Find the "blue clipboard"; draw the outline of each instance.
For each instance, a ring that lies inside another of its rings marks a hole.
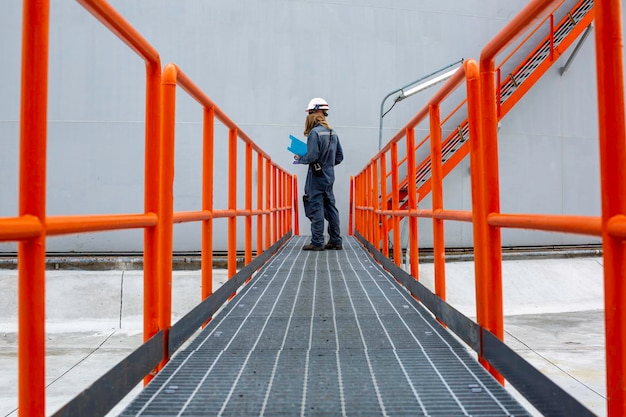
[[[287,149],[291,152],[299,156],[304,156],[307,152],[307,144],[292,135],[289,135],[291,142],[290,146]]]

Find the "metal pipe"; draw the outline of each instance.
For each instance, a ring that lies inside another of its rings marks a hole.
[[[46,209],[46,161],[47,139],[48,60],[49,32],[49,0],[24,0],[23,5],[21,100],[20,109],[20,157],[19,180],[19,216],[23,219],[32,216],[45,225]],[[18,247],[18,413],[24,416],[44,416],[45,410],[45,231],[20,242]]]
[[[252,144],[248,143],[247,142],[245,152],[245,206],[246,210],[251,211],[252,209],[252,159],[253,155],[252,148]],[[245,264],[249,264],[252,260],[252,216],[247,216],[244,221],[245,223],[245,239],[244,243],[245,253]]]
[[[228,137],[228,209],[232,211],[236,211],[237,207],[237,130],[230,127]],[[236,273],[236,260],[237,244],[236,240],[237,234],[237,218],[234,216],[228,218],[228,279],[231,279]]]
[[[203,116],[203,140],[202,153],[203,157],[202,170],[202,210],[212,214],[214,202],[213,198],[214,178],[214,132],[215,118],[214,107],[204,107]],[[202,254],[201,266],[202,282],[202,300],[208,298],[213,292],[213,286],[212,282],[213,278],[213,217],[202,222],[202,242],[201,246]]]
[[[597,88],[601,178],[603,244],[604,256],[606,357],[607,369],[606,389],[608,417],[626,416],[626,309],[622,308],[626,300],[626,282],[623,275],[626,270],[626,247],[621,236],[612,236],[608,231],[609,224],[614,217],[626,214],[626,200],[623,196],[626,189],[626,179],[623,174],[626,163],[626,125],[625,120],[622,15],[621,0],[599,0],[595,2]]]
[[[44,228],[38,218],[32,215],[25,215],[20,217],[5,218],[0,219],[0,241],[11,241],[20,240],[37,237],[43,232]]]
[[[409,241],[408,245],[410,256],[410,274],[417,280],[419,279],[418,234],[418,219],[411,215],[408,220],[409,224]],[[407,171],[407,177],[412,179],[416,177],[415,139],[415,128],[410,128],[406,130]],[[408,181],[408,207],[409,215],[413,212],[417,210],[418,204],[417,200],[416,181]]]
[[[441,140],[442,140],[440,110],[439,103],[429,105],[430,125],[430,150],[431,170],[432,206],[433,212],[443,209],[443,184]],[[444,221],[433,216],[432,220],[433,226],[433,245],[435,260],[435,290],[437,295],[444,300],[446,299],[445,270],[445,262]]]

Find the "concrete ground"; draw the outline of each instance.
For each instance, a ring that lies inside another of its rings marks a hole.
[[[585,258],[509,260],[503,263],[504,310],[505,314],[505,341],[522,356],[599,416],[606,416],[605,355],[602,257]],[[47,302],[46,415],[52,414],[141,344],[142,272],[126,270],[106,271],[90,271],[61,270],[47,272],[46,297]],[[17,327],[16,283],[17,273],[13,270],[0,270],[0,407],[0,416],[17,416],[17,392],[16,333]],[[475,316],[473,262],[453,262],[446,265],[447,301],[470,318]],[[200,301],[201,292],[199,271],[175,271],[173,286],[173,317],[175,321]],[[420,280],[433,289],[433,264],[421,264]],[[140,385],[109,414],[116,416],[140,389]],[[226,281],[226,272],[217,269],[214,273],[214,289]],[[513,394],[524,404],[528,406],[521,397],[512,390]]]

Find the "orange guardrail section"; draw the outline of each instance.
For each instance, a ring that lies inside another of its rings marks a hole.
[[[237,218],[244,218],[245,265],[252,261],[253,245],[257,255],[291,233],[299,234],[297,219],[297,179],[279,166],[262,150],[174,64],[169,64],[162,70],[159,54],[135,29],[104,0],[77,0],[91,13],[143,59],[146,69],[146,88],[144,213],[104,214],[73,216],[46,216],[46,174],[49,1],[25,0],[23,6],[22,63],[20,128],[19,211],[18,217],[0,218],[0,241],[18,241],[18,407],[20,416],[42,416],[45,412],[45,282],[46,237],[56,235],[136,228],[144,229],[144,342],[162,333],[163,356],[157,371],[169,358],[167,333],[171,325],[172,243],[173,224],[184,222],[202,222],[202,299],[211,296],[213,223],[215,219],[226,218],[228,222],[228,277],[236,273],[237,251]],[[203,145],[202,206],[197,212],[174,212],[173,203],[175,100],[177,86],[181,87],[202,106],[204,114],[203,137],[198,139]],[[213,130],[216,120],[228,128],[228,198],[227,207],[215,208],[213,200]],[[243,141],[245,149],[245,167],[237,167],[239,140]],[[237,201],[237,187],[245,187],[245,202]],[[253,242],[253,218],[256,218],[256,246]],[[255,192],[257,196],[256,208],[251,200]],[[253,175],[255,153],[257,173]]]
[[[430,100],[351,181],[351,231],[357,233],[385,256],[389,256],[388,237],[393,234],[393,248],[400,248],[400,220],[408,217],[409,227],[410,272],[418,280],[418,242],[417,217],[432,218],[436,295],[446,300],[444,221],[463,221],[473,223],[477,318],[478,325],[503,341],[502,274],[501,228],[517,228],[602,236],[604,258],[607,410],[610,417],[626,416],[626,310],[622,308],[626,300],[626,246],[624,240],[626,236],[626,129],[625,125],[622,17],[621,2],[617,0],[595,0],[596,55],[602,209],[601,216],[540,215],[500,213],[497,124],[499,110],[495,58],[530,28],[535,21],[545,21],[544,15],[559,2],[555,0],[532,0],[483,48],[478,62],[470,59],[438,90]],[[442,180],[440,103],[464,82],[466,90],[470,141],[469,147],[472,205],[472,211],[445,210],[442,197]],[[432,209],[417,208],[414,132],[416,126],[428,117],[430,121],[430,158],[432,166]],[[401,184],[408,186],[408,200],[404,209],[399,206]],[[497,370],[478,353],[482,364],[499,380],[503,381]],[[393,262],[401,266],[401,250],[393,250]],[[399,178],[398,167],[405,163],[406,177]],[[405,158],[399,159],[399,150],[404,150]]]

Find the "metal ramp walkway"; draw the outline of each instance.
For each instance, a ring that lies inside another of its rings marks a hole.
[[[185,349],[181,350],[123,412],[121,416],[298,416],[356,415],[361,416],[526,416],[530,415],[510,395],[432,315],[371,258],[353,237],[345,238],[343,251],[308,252],[299,250],[307,241],[307,237],[293,237],[214,318]]]

